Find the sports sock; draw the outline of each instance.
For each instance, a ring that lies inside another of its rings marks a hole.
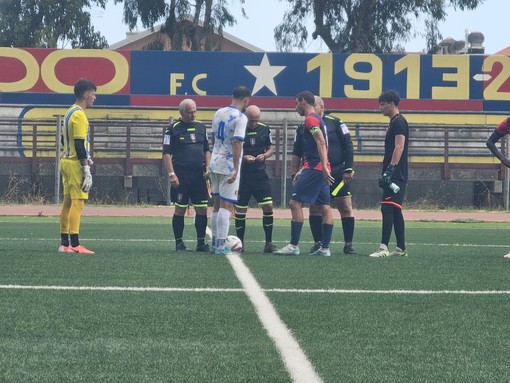
[[[309,223],[312,235],[314,242],[321,242],[322,240],[322,216],[320,215],[310,215],[309,218]]]
[[[322,242],[321,247],[324,248],[329,248],[330,246],[331,239],[333,230],[333,224],[327,224],[323,223],[322,226]]]
[[[397,246],[399,248],[403,251],[405,250],[405,223],[401,208],[393,207],[394,213],[394,224],[395,234]]]
[[[344,237],[344,241],[348,243],[352,243],[353,239],[354,228],[355,222],[355,218],[353,217],[344,217],[346,218],[341,218],[342,224],[343,233]]]
[[[389,243],[390,238],[393,227],[394,216],[393,215],[393,206],[389,204],[381,204],[382,220],[382,236],[381,243],[387,246]]]
[[[69,246],[69,235],[66,233],[61,233],[61,245],[65,246]]]
[[[211,228],[212,236],[213,238],[217,238],[217,222],[218,212],[214,212],[214,210],[211,215]]]
[[[235,217],[235,224],[236,234],[239,239],[244,243],[244,237],[246,226],[246,213],[244,213],[236,212]]]
[[[265,239],[266,243],[268,243],[272,242],[273,223],[274,221],[273,215],[273,211],[269,211],[271,212],[264,212],[262,222],[265,235]]]
[[[198,245],[202,245],[205,244],[205,239],[207,223],[207,215],[199,214],[198,213],[195,217],[195,226],[197,237],[197,241]]]
[[[183,236],[184,226],[184,216],[181,216],[174,214],[172,220],[172,225],[174,236],[176,242],[176,246],[183,242],[182,240]]]
[[[70,236],[71,242],[71,246],[74,247],[79,246],[79,234],[71,234]]]
[[[230,217],[230,211],[224,208],[220,208],[218,212],[217,223],[217,237],[218,241],[226,239],[227,236],[229,231]]]
[[[303,225],[303,222],[301,222],[291,221],[291,237],[290,244],[295,245],[293,246],[298,246]]]

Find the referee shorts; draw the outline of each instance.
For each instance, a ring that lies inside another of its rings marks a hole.
[[[207,207],[209,198],[206,181],[202,169],[195,170],[183,169],[174,169],[176,174],[179,179],[179,188],[171,188],[171,200],[174,205],[185,208],[191,203],[196,207]]]
[[[272,204],[273,201],[269,179],[265,170],[261,170],[253,173],[243,173],[241,176],[238,200],[236,206],[243,208],[247,208],[252,195],[260,205]]]
[[[340,198],[350,197],[351,195],[350,188],[350,184],[348,183],[342,183],[343,179],[343,174],[341,174],[337,176],[334,175],[335,181],[330,187],[331,199]]]

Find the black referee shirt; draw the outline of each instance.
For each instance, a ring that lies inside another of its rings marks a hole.
[[[174,168],[181,169],[188,169],[192,170],[203,169],[204,163],[204,153],[210,151],[209,144],[206,132],[206,126],[201,122],[196,120],[187,124],[180,119],[167,128],[165,134],[163,148],[163,154],[168,154],[172,155],[173,163]]]

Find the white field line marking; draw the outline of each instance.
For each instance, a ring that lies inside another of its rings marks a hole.
[[[226,288],[181,288],[159,287],[133,287],[111,286],[65,286],[49,285],[45,286],[27,285],[0,285],[0,289],[9,289],[32,290],[60,290],[93,291],[111,291],[134,292],[244,292],[244,289]]]
[[[407,247],[411,246],[427,246],[450,247],[473,247],[496,248],[509,248],[510,244],[506,245],[500,244],[480,244],[458,243],[419,243],[407,242]],[[141,238],[130,239],[116,238],[80,238],[81,241],[104,242],[131,242],[135,243],[138,242],[142,243],[147,242],[174,242],[174,239],[162,239],[158,238],[153,239]],[[45,242],[50,241],[59,244],[59,239],[51,238],[38,238],[24,237],[20,238],[8,237],[0,237],[0,241],[38,241]],[[356,242],[356,244],[363,245],[377,245],[380,243],[372,242]],[[245,243],[265,243],[265,240],[250,240]],[[312,241],[300,241],[301,244],[312,244]],[[343,244],[343,241],[331,241],[332,244]],[[285,241],[272,241],[276,243],[289,243],[286,239]]]
[[[307,294],[374,294],[397,295],[510,295],[510,290],[410,290],[372,290],[350,289],[291,289],[273,288],[271,289],[260,289],[264,292],[288,293]],[[107,286],[76,286],[42,285],[24,285],[12,284],[10,285],[0,285],[0,289],[7,290],[42,290],[97,291],[143,292],[237,292],[245,292],[245,288],[190,288],[168,287],[151,287]]]
[[[226,256],[231,264],[237,277],[244,288],[247,295],[254,306],[259,319],[277,348],[290,375],[293,382],[300,383],[309,383],[322,382],[322,380],[290,331],[280,318],[274,307],[250,271],[243,262],[239,255],[231,254]]]

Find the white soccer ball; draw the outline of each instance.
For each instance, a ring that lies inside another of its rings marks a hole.
[[[243,246],[242,242],[238,237],[233,235],[229,235],[226,239],[226,247],[230,248],[231,251],[237,253],[241,253]]]

